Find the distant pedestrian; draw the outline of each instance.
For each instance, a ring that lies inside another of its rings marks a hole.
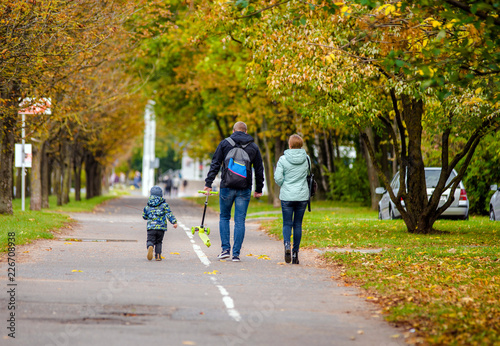
[[[247,134],[247,125],[242,122],[236,122],[233,127],[232,135],[220,142],[214,154],[205,183],[204,191],[211,191],[213,182],[222,167],[221,181],[219,194],[220,214],[219,227],[222,251],[218,259],[229,258],[231,253],[230,234],[230,223],[232,206],[235,205],[234,218],[234,241],[232,255],[233,262],[240,262],[240,252],[245,233],[245,223],[246,215],[251,196],[252,182],[252,165],[255,172],[256,186],[254,195],[255,199],[261,196],[264,183],[264,172],[262,159],[260,151],[253,138]],[[239,154],[231,157],[231,152]]]
[[[309,158],[304,149],[302,149],[303,143],[303,139],[298,135],[295,134],[289,137],[289,149],[285,151],[278,161],[274,176],[275,182],[281,187],[279,197],[281,202],[283,221],[283,235],[285,255],[285,263],[299,264],[298,254],[302,235],[302,224],[303,218],[309,199],[309,189],[306,178],[309,171],[309,166],[308,162]],[[291,238],[293,228],[293,251],[291,248]]]
[[[175,175],[172,181],[172,189],[174,196],[177,196],[179,192],[179,188],[181,183],[179,176]]]
[[[140,188],[141,182],[141,173],[138,171],[136,171],[133,179],[133,183],[132,186],[136,188]]]
[[[172,184],[172,179],[167,175],[164,181],[165,187],[165,195],[167,196],[171,196]]]
[[[143,211],[143,219],[148,221],[147,224],[147,259],[152,260],[153,256],[153,252],[155,252],[155,258],[157,261],[161,261],[162,245],[164,235],[167,230],[167,220],[172,224],[174,228],[177,228],[177,221],[169,206],[163,197],[163,192],[160,186],[153,186],[150,192],[150,196],[147,205]]]

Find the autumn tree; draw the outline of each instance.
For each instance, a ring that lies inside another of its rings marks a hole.
[[[73,135],[69,130],[72,119],[67,115],[79,113],[74,109],[61,107],[65,98],[75,96],[66,94],[71,77],[89,70],[97,72],[96,68],[112,56],[103,56],[103,46],[120,31],[120,25],[133,10],[136,3],[118,1],[114,2],[101,2],[88,0],[80,2],[55,1],[47,2],[37,2],[13,1],[1,6],[2,15],[0,48],[2,55],[0,74],[2,106],[0,113],[3,126],[0,189],[0,213],[12,213],[11,194],[11,174],[13,147],[16,131],[19,127],[16,121],[19,104],[19,100],[29,96],[34,100],[41,96],[51,96],[54,112],[50,118],[34,117],[27,122],[31,125],[30,134],[34,139],[35,158],[42,161],[41,174],[35,171],[37,193],[33,201],[32,209],[40,209],[39,191],[43,197],[47,187],[38,183],[39,177],[46,180],[47,160],[41,159],[49,157],[50,149],[46,142],[53,134],[59,141],[52,142],[52,149],[56,145],[61,145],[60,150],[52,151],[61,157],[60,164],[55,167],[66,167],[63,173],[61,203],[67,201],[70,181],[68,173],[71,162],[69,152]],[[93,104],[100,104],[101,100],[94,100]],[[107,49],[108,55],[113,53]]]
[[[277,193],[273,178],[273,170],[277,160],[286,148],[286,140],[291,133],[299,132],[313,140],[314,132],[305,120],[291,108],[285,106],[268,95],[264,88],[248,88],[246,77],[246,66],[251,60],[252,51],[242,43],[234,40],[227,36],[205,37],[202,41],[197,36],[207,23],[195,16],[192,8],[174,0],[156,4],[147,9],[147,14],[139,14],[134,26],[138,32],[145,33],[146,37],[140,37],[142,55],[138,54],[134,62],[138,72],[143,76],[147,76],[150,95],[156,102],[156,113],[169,123],[175,125],[175,130],[170,133],[193,157],[207,158],[209,154],[214,152],[218,143],[231,134],[233,124],[239,120],[247,122],[250,133],[262,149],[266,170],[266,180],[271,203],[277,201]],[[142,25],[143,21],[150,16],[157,19],[147,21]]]
[[[200,6],[204,15],[214,19],[213,26],[251,47],[254,53],[248,71],[249,79],[258,74],[265,76],[269,91],[304,114],[330,122],[354,127],[360,132],[371,156],[373,165],[400,212],[410,232],[427,233],[432,231],[434,222],[453,200],[453,192],[444,204],[440,204],[440,195],[448,188],[455,190],[463,176],[478,143],[487,132],[496,128],[498,116],[498,9],[488,2],[476,2],[471,5],[453,1],[439,3],[432,1],[407,2],[400,1],[383,4],[362,0],[339,2],[325,1],[317,4],[287,1],[273,3],[240,1],[212,5],[207,2]],[[427,197],[424,174],[425,165],[422,154],[422,131],[429,128],[440,134],[442,172],[439,183],[431,197]],[[401,190],[393,192],[376,158],[373,143],[364,129],[372,127],[378,130],[393,145],[401,179]],[[456,152],[450,152],[449,144],[457,137],[465,138],[465,145]],[[461,163],[457,177],[446,186],[446,182],[452,171]]]

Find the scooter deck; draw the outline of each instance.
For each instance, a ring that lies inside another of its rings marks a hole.
[[[211,245],[210,239],[208,237],[209,232],[210,234],[210,230],[209,228],[193,227],[192,228],[192,234],[195,234],[193,233],[198,232],[198,234],[203,243],[208,247],[212,246]]]
[[[203,243],[208,247],[212,246],[211,245],[210,239],[208,237],[206,233],[202,232],[198,232],[198,234]]]

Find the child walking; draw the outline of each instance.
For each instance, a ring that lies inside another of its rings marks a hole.
[[[150,196],[147,205],[144,209],[143,214],[143,219],[148,221],[147,224],[147,259],[152,260],[153,256],[153,252],[155,252],[155,258],[157,261],[161,261],[162,243],[164,235],[167,230],[167,218],[174,228],[177,228],[177,220],[171,211],[169,206],[163,197],[163,192],[160,186],[153,186],[150,191]]]

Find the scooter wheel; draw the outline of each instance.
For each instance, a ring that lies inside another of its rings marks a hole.
[[[192,227],[191,232],[192,230],[192,234],[193,234],[197,231],[197,227]]]
[[[211,246],[210,240],[209,239],[206,243],[206,246],[209,247]]]
[[[210,235],[210,228],[205,228],[205,233],[208,235]]]

